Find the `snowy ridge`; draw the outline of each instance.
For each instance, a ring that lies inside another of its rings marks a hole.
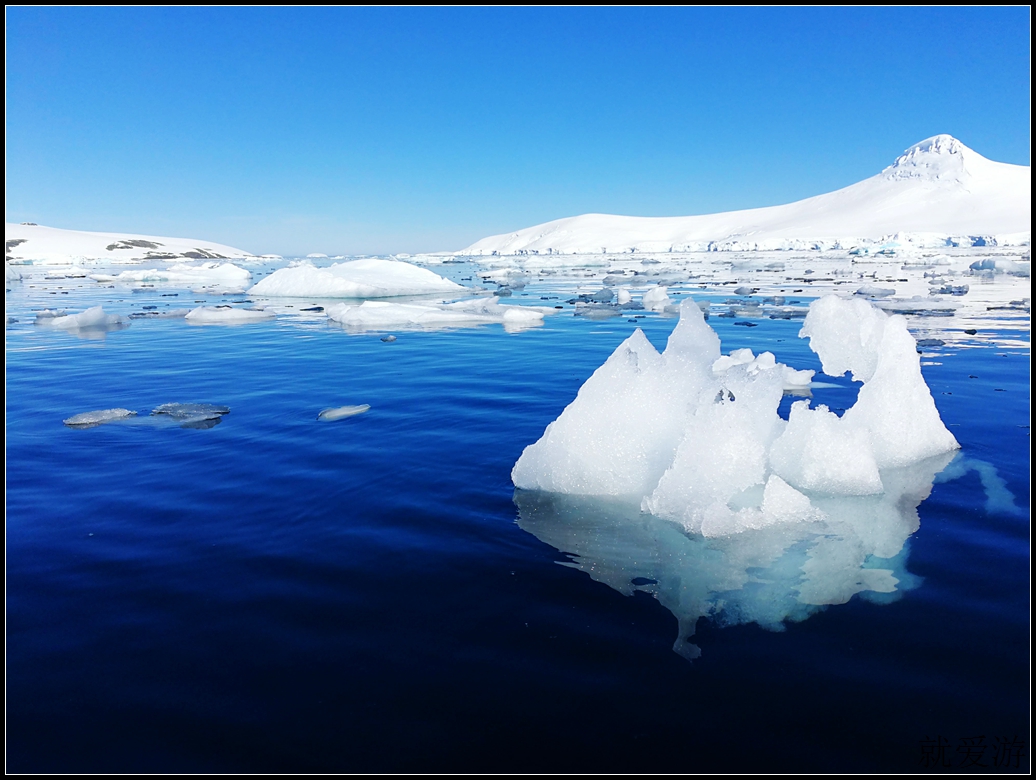
[[[1028,244],[1031,236],[1031,167],[990,161],[950,135],[936,135],[909,148],[881,173],[845,188],[785,205],[699,216],[679,217],[637,217],[591,214],[561,219],[513,232],[481,239],[457,255],[575,254],[604,253],[843,249],[895,239],[901,242],[930,246]]]
[[[19,224],[5,223],[6,258],[8,262],[18,264],[67,264],[90,261],[131,264],[159,260],[209,260],[254,258],[251,253],[233,247],[202,240],[104,232],[92,232],[60,229],[32,224]]]

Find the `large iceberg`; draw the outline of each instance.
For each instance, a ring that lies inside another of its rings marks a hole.
[[[916,345],[901,315],[888,315],[861,299],[847,300],[831,295],[813,302],[799,335],[809,338],[826,374],[839,377],[848,371],[863,384],[856,403],[840,417],[822,405],[811,408],[807,399],[794,404],[787,422],[776,414],[789,376],[801,377],[766,353],[749,361],[745,355],[721,356],[719,338],[706,323],[698,306],[689,299],[682,304],[680,320],[661,355],[637,329],[584,384],[576,398],[547,429],[540,440],[526,448],[511,473],[517,488],[592,496],[611,496],[638,500],[643,511],[679,522],[689,531],[715,537],[773,525],[823,520],[825,497],[884,495],[881,471],[908,466],[959,447],[942,422],[921,372]]]
[[[251,288],[249,292],[254,295],[285,297],[362,298],[379,298],[426,294],[463,292],[465,288],[428,270],[400,261],[371,258],[338,263],[321,269],[306,261],[274,272]]]

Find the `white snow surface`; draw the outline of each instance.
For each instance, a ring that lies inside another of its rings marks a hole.
[[[638,217],[592,214],[566,218],[480,240],[457,255],[573,254],[727,250],[834,249],[879,242],[896,235],[905,242],[926,245],[956,245],[960,237],[992,244],[1026,244],[1031,236],[1031,167],[990,161],[950,135],[936,135],[910,147],[881,173],[842,189],[785,205],[698,216],[678,217]]]
[[[525,449],[511,473],[516,487],[552,492],[640,499],[642,510],[679,522],[692,532],[710,536],[722,536],[782,523],[815,521],[823,517],[814,500],[828,496],[883,495],[882,471],[909,466],[959,447],[942,422],[921,372],[919,354],[902,315],[888,315],[862,299],[848,300],[832,295],[813,302],[800,332],[820,358],[824,373],[838,377],[848,371],[863,384],[856,403],[840,418],[823,406],[811,409],[807,400],[794,403],[788,422],[776,414],[789,375],[798,383],[807,378],[764,353],[757,358],[745,349],[721,357],[719,340],[693,301],[686,299],[664,352],[659,354],[638,328],[585,383],[573,401],[534,444]]]
[[[337,263],[325,268],[319,268],[307,262],[279,269],[249,289],[250,294],[275,297],[372,298],[379,298],[438,293],[458,293],[464,291],[464,287],[440,276],[429,270],[400,261],[372,258]]]
[[[421,303],[398,303],[383,301],[366,301],[359,305],[336,304],[325,310],[329,319],[351,329],[360,330],[381,330],[393,328],[420,329],[431,329],[493,323],[502,323],[507,327],[523,328],[541,324],[545,315],[554,312],[551,308],[501,304],[497,298],[480,298],[452,303],[441,304]]]
[[[62,229],[37,225],[5,223],[5,234],[8,258],[16,262],[60,265],[94,261],[137,263],[153,259],[194,259],[205,260],[218,259],[253,258],[250,253],[236,248],[203,240],[105,232],[92,232]]]

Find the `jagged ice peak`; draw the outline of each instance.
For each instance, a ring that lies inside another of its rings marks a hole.
[[[933,181],[937,180],[960,179],[972,172],[969,164],[986,159],[949,134],[939,134],[926,139],[912,146],[905,151],[887,168],[882,172],[887,179],[919,178]]]

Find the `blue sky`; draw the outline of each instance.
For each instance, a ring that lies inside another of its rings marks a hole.
[[[204,238],[256,252],[346,254],[458,250],[488,235],[588,211],[655,216],[697,214],[785,203],[848,185],[880,171],[908,146],[936,133],[950,133],[992,160],[1030,165],[1030,12],[1028,8],[712,8],[398,9],[376,8],[8,8],[6,12],[6,220],[68,228]]]

